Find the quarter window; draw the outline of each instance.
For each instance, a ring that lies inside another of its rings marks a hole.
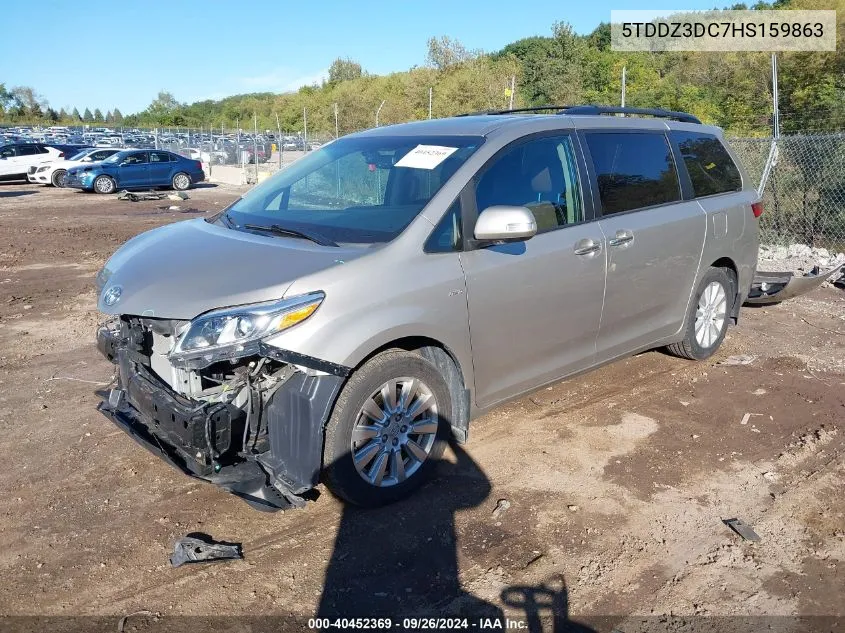
[[[682,199],[677,173],[667,139],[663,134],[653,133],[587,133],[585,136],[596,174],[600,198],[604,215],[673,202]]]
[[[725,148],[716,136],[692,132],[676,131],[670,133],[671,139],[678,145],[686,168],[691,180],[695,197],[699,197],[742,190],[742,180],[739,171]]]
[[[525,206],[532,211],[537,220],[538,234],[583,221],[583,208],[573,145],[570,136],[538,138],[518,145],[505,151],[482,175],[476,187],[476,202],[479,213],[490,206],[501,205]]]
[[[432,232],[425,245],[424,252],[433,253],[437,253],[450,252],[462,250],[462,237],[461,228],[462,218],[460,201],[456,200]]]

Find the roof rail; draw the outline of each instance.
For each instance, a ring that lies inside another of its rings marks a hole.
[[[490,110],[471,112],[454,115],[460,117],[466,116],[487,115],[504,115],[516,113],[540,112],[549,110],[560,111],[571,107],[572,106],[558,105],[546,105],[542,106],[536,106],[512,109],[500,110]]]
[[[667,110],[656,108],[645,108],[589,105],[582,105],[562,108],[557,114],[574,115],[630,114],[645,115],[661,118],[666,118],[689,123],[701,124],[701,121],[695,116],[688,113]]]

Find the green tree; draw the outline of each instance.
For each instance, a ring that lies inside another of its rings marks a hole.
[[[102,113],[99,108],[95,108],[95,110],[93,114],[94,121],[97,122],[103,122],[104,118]]]
[[[113,119],[115,123],[119,124],[123,123],[124,118],[122,114],[118,108],[113,109]]]
[[[446,70],[458,64],[468,61],[477,55],[467,50],[458,40],[445,36],[439,38],[433,37],[428,40],[427,45],[428,49],[427,58],[427,63],[431,66],[441,71]]]
[[[87,123],[93,122],[94,118],[93,115],[90,110],[86,107],[86,108],[82,117],[82,120]]]
[[[356,62],[349,58],[342,59],[339,57],[332,62],[329,68],[328,75],[328,81],[329,85],[334,85],[343,81],[347,81],[360,78],[363,74],[361,63]]]
[[[82,117],[79,112],[78,108],[74,107],[71,116],[72,120],[76,122],[78,121],[82,121]]]

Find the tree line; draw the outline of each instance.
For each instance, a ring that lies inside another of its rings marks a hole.
[[[626,101],[629,106],[659,107],[690,112],[736,136],[763,136],[771,133],[772,91],[769,53],[623,53],[610,50],[610,24],[602,23],[589,35],[579,35],[564,21],[553,24],[550,35],[520,39],[495,52],[468,51],[460,42],[446,36],[429,39],[426,63],[403,72],[380,75],[370,74],[355,60],[339,58],[331,64],[326,81],[288,93],[252,93],[185,104],[163,90],[143,111],[123,116],[117,109],[103,114],[98,110],[55,111],[29,87],[7,89],[0,83],[0,122],[110,123],[134,127],[203,127],[252,129],[254,115],[261,130],[279,127],[288,132],[303,131],[305,115],[309,134],[335,135],[335,124],[340,135],[375,125],[378,108],[380,125],[427,118],[440,117],[466,112],[508,108],[510,81],[515,81],[514,107],[550,104],[620,103],[622,68],[626,68]],[[845,0],[779,0],[756,3],[751,9],[837,9],[837,52],[779,53],[779,88],[782,131],[789,132],[843,130],[845,125]],[[731,9],[748,9],[740,3]]]

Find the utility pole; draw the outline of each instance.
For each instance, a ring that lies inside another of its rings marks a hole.
[[[257,136],[257,114],[258,113],[254,112],[254,132],[253,141],[254,149],[253,158],[255,177],[256,183],[258,180],[258,164],[257,143],[258,145]]]
[[[379,125],[379,115],[382,108],[385,103],[385,100],[383,100],[378,108],[376,113],[375,126],[378,127]]]
[[[306,108],[303,108],[303,149],[306,154],[308,150],[307,139],[307,115]]]
[[[335,130],[335,139],[339,138],[338,112],[338,104],[334,102],[334,108]]]
[[[277,128],[278,136],[277,134],[278,154],[279,158],[278,159],[279,169],[283,168],[282,167],[283,161],[283,141],[278,113],[274,113],[277,121]]]
[[[621,93],[621,106],[624,108],[626,104],[626,78],[627,80],[626,66],[623,66],[622,72]]]
[[[429,101],[428,114],[428,118],[431,119],[432,117],[432,113],[433,91],[433,87],[429,87]]]
[[[778,66],[776,53],[773,53],[771,62],[772,66],[773,106],[773,136],[776,141],[779,140],[780,135],[779,116],[779,102],[778,79]]]
[[[513,108],[514,97],[515,89],[515,76],[512,76],[511,79],[510,93],[509,102],[509,109],[512,110]]]

